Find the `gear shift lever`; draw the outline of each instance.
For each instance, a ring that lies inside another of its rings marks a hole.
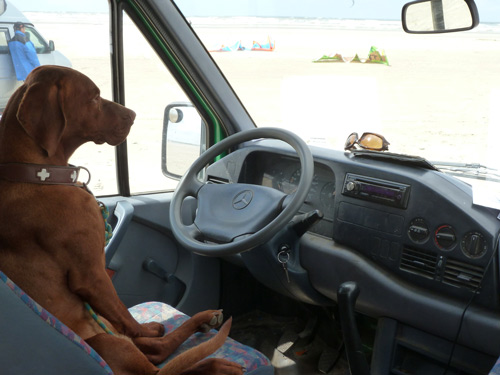
[[[370,375],[369,367],[366,358],[363,354],[361,340],[355,319],[355,306],[356,300],[359,295],[360,291],[356,283],[349,281],[340,285],[337,291],[337,295],[340,321],[349,366],[351,375]]]

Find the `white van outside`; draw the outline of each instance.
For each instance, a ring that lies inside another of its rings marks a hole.
[[[21,22],[25,24],[27,34],[29,33],[31,41],[34,45],[41,65],[58,65],[71,67],[71,62],[65,56],[55,49],[53,40],[47,42],[43,36],[37,31],[35,27],[10,1],[0,0],[0,116],[5,107],[9,98],[13,93],[22,83],[22,81],[17,81],[16,75],[10,53],[8,43],[14,35],[14,31],[13,26],[15,22]]]

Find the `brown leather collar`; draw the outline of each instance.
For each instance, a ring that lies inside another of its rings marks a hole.
[[[20,163],[8,163],[6,164],[0,164],[0,178],[12,182],[19,182],[54,185],[84,186],[88,184],[90,180],[90,173],[85,167],[65,166],[60,166],[36,164]],[[77,182],[81,168],[88,172],[88,181],[85,183]]]

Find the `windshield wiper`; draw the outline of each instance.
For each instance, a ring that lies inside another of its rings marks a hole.
[[[497,169],[491,168],[486,166],[479,163],[466,163],[444,162],[436,161],[438,162],[432,162],[433,165],[443,172],[451,175],[469,178],[484,180],[490,180],[496,182],[500,182],[500,174]]]

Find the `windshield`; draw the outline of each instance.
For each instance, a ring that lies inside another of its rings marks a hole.
[[[481,22],[471,31],[428,35],[404,33],[400,14],[407,0],[380,1],[364,0],[315,0],[303,1],[271,0],[250,2],[226,0],[173,0],[190,24],[258,127],[282,127],[293,131],[311,145],[342,151],[350,133],[378,133],[387,141],[387,150],[380,152],[417,156],[433,163],[441,170],[456,176],[498,180],[497,140],[500,136],[500,3],[494,0],[476,0]],[[4,25],[0,29],[0,116],[10,96],[23,82],[23,77],[17,77],[7,43],[14,37],[13,21],[23,20],[30,25],[29,33],[41,64],[70,66],[89,76],[99,87],[104,98],[112,98],[113,75],[111,71],[108,3],[104,0],[72,2],[25,0],[9,0],[7,10],[0,18]],[[174,189],[178,180],[163,174],[160,163],[165,108],[168,104],[189,101],[185,93],[126,13],[123,22],[125,103],[138,114],[128,139],[127,159],[132,193]],[[109,195],[118,193],[114,147],[87,143],[72,156],[71,163],[89,168],[92,172],[91,187],[96,194]],[[46,41],[47,45],[40,49],[36,38]],[[443,4],[461,2],[461,0],[445,0]]]
[[[211,1],[210,5],[202,1],[178,0],[176,2],[227,78],[257,126],[272,126],[288,128],[303,137],[308,143],[343,151],[346,138],[352,133],[374,132],[384,136],[390,144],[388,151],[419,156],[431,161],[478,164],[496,168],[499,161],[497,155],[500,126],[500,70],[498,66],[500,55],[500,3],[486,0],[476,1],[481,20],[480,25],[471,31],[444,34],[418,35],[405,33],[401,25],[401,10],[406,1],[377,2],[369,0],[306,1],[302,2],[276,1],[259,2],[241,6],[232,1]],[[376,63],[365,62],[371,57],[381,60]]]

